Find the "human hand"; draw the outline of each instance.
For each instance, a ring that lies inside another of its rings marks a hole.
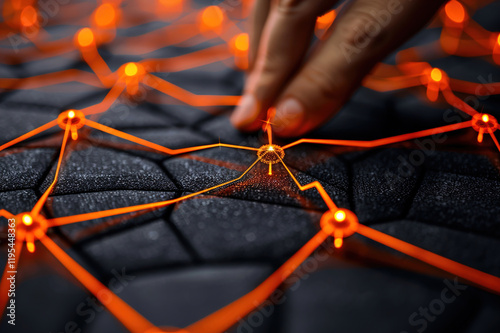
[[[335,114],[351,95],[374,66],[418,31],[430,20],[445,0],[353,0],[346,4],[342,14],[336,19],[323,39],[315,47],[311,54],[307,55],[313,36],[316,19],[334,6],[339,0],[255,0],[251,21],[252,26],[250,36],[250,73],[246,81],[243,98],[231,117],[232,124],[244,131],[254,131],[260,128],[269,108],[276,105],[276,113],[273,120],[273,132],[282,137],[290,137],[299,136],[319,126]]]

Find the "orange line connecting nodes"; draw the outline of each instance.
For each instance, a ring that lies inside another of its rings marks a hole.
[[[357,216],[351,211],[346,209],[339,209],[335,211],[330,210],[324,213],[320,221],[320,225],[322,230],[327,234],[331,235],[334,239],[334,245],[336,249],[342,247],[343,242],[343,238],[348,237],[352,235],[357,231],[359,223]]]

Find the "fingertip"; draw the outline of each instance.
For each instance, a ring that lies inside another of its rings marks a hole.
[[[306,117],[306,111],[302,103],[293,97],[289,97],[278,103],[276,110],[276,114],[273,121],[274,125],[273,129],[275,134],[281,137],[294,137],[300,135],[302,131],[301,130],[304,125],[304,121]]]
[[[253,131],[258,129],[259,127],[255,125],[260,113],[259,106],[255,97],[251,94],[247,94],[242,97],[239,104],[234,111],[230,118],[231,123],[238,129],[244,131]]]

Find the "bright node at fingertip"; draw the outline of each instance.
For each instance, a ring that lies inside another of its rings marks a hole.
[[[222,23],[224,19],[224,15],[221,9],[217,6],[209,6],[203,11],[202,16],[202,21],[205,26],[211,28],[216,28],[222,25]]]
[[[499,32],[497,39],[497,43],[500,47],[500,34]]]
[[[338,222],[343,222],[346,218],[346,213],[344,211],[340,210],[338,211],[334,214],[335,221],[336,220]]]
[[[242,33],[236,36],[234,43],[235,43],[235,48],[239,51],[244,52],[248,51],[249,47],[249,37],[247,33]]]
[[[72,111],[72,110],[68,112],[68,117],[69,119],[73,119],[75,116],[76,115],[74,111]]]
[[[83,28],[78,32],[77,39],[79,45],[83,47],[85,47],[89,46],[93,43],[94,39],[94,35],[91,29],[89,28]]]
[[[127,76],[135,76],[138,72],[138,66],[134,63],[131,62],[126,65],[124,71]]]
[[[441,70],[437,68],[433,68],[431,72],[431,79],[434,81],[438,82],[442,80],[443,75]]]
[[[483,122],[488,123],[489,121],[489,116],[486,114],[482,115],[482,118],[481,118]]]
[[[33,222],[33,220],[31,216],[27,214],[25,214],[24,216],[23,214],[22,221],[26,226],[30,226]]]
[[[445,7],[445,12],[449,19],[457,23],[462,23],[465,19],[465,10],[463,6],[459,1],[453,0],[447,3]]]
[[[285,155],[284,149],[280,147],[280,146],[272,144],[268,144],[260,147],[257,153],[257,155],[262,163],[271,164],[275,164],[280,163],[283,159]]]

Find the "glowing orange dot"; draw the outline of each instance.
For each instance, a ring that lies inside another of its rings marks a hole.
[[[94,18],[97,25],[102,26],[108,26],[114,23],[116,18],[116,11],[113,5],[109,3],[106,3],[101,5],[96,9]]]
[[[338,211],[334,214],[335,221],[336,220],[338,222],[343,222],[346,218],[346,213],[344,211],[340,210]]]
[[[462,23],[465,19],[466,12],[463,6],[459,1],[453,0],[447,3],[445,7],[445,12],[448,17],[454,22],[458,23]]]
[[[335,238],[334,243],[335,248],[341,248],[343,244],[343,239],[341,238]]]
[[[77,39],[79,45],[83,47],[86,47],[92,44],[94,40],[94,35],[91,29],[89,28],[83,28],[78,32]]]
[[[31,216],[27,214],[23,215],[22,219],[23,223],[27,226],[31,225],[33,222],[33,220]]]
[[[497,43],[500,47],[500,33],[497,38]]]
[[[248,51],[249,47],[249,38],[248,34],[244,33],[240,33],[236,38],[234,42],[235,43],[235,47],[238,51],[242,51],[243,52]]]
[[[32,6],[26,6],[21,13],[20,18],[21,24],[26,27],[29,27],[34,25],[37,21],[37,13],[36,9]]]
[[[27,242],[27,248],[30,253],[33,253],[35,250],[35,246],[33,242]]]
[[[322,27],[330,24],[334,21],[336,17],[336,13],[335,10],[333,10],[317,18],[317,23],[321,25]]]
[[[203,11],[202,16],[202,21],[205,26],[209,28],[216,28],[222,25],[222,23],[224,19],[224,15],[221,9],[217,6],[209,6]]]
[[[489,116],[486,114],[484,114],[481,119],[482,119],[483,122],[488,123],[489,121]]]
[[[430,75],[431,77],[431,79],[437,82],[441,81],[443,76],[441,70],[437,68],[433,68]]]
[[[138,66],[134,63],[131,62],[126,65],[124,71],[127,76],[133,76],[137,74],[138,72]]]

